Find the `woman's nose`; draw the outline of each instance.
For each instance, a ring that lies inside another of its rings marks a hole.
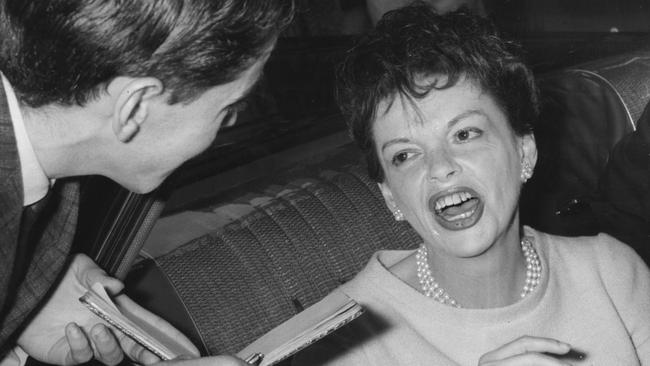
[[[428,154],[427,161],[428,159],[429,179],[444,182],[461,172],[461,168],[452,154],[445,149],[437,149],[436,151],[432,151]]]

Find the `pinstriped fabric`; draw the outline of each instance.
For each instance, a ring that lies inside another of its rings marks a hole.
[[[55,281],[66,263],[74,235],[77,220],[79,189],[79,184],[76,180],[64,181],[60,180],[48,195],[48,201],[40,211],[37,219],[33,226],[27,231],[28,238],[20,238],[21,245],[28,245],[33,246],[33,250],[28,253],[28,260],[29,266],[14,297],[6,297],[4,318],[0,330],[0,353],[6,351],[5,347],[9,346],[5,341],[14,336],[14,332],[22,326],[24,321],[43,299]],[[6,308],[9,303],[11,308]]]
[[[4,306],[7,301],[9,286],[20,228],[23,198],[23,193],[17,149],[5,93],[0,83],[0,306]],[[0,314],[4,315],[4,310]]]
[[[77,220],[79,185],[75,180],[59,180],[43,202],[36,209],[23,209],[23,193],[21,172],[12,125],[4,92],[0,86],[0,291],[0,355],[4,354],[11,345],[17,330],[21,329],[25,320],[43,299],[63,268],[69,254]],[[29,227],[23,227],[27,210],[34,215],[34,219],[30,220]],[[17,258],[17,253],[23,253],[24,258]],[[21,268],[16,267],[17,262],[22,264]]]

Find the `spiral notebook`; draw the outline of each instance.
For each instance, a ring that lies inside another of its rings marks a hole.
[[[164,361],[173,359],[181,355],[189,356],[195,353],[189,350],[182,344],[171,337],[160,331],[153,325],[149,323],[144,319],[127,311],[127,309],[121,308],[113,302],[101,284],[96,283],[78,300],[82,303],[91,311],[111,325],[159,357]]]
[[[335,292],[272,330],[238,353],[239,357],[253,364],[263,366],[271,366],[287,358],[321,338],[351,321],[357,317],[363,312],[363,308],[356,302],[340,292]],[[190,355],[193,353],[183,345],[160,331],[143,319],[120,308],[114,303],[104,289],[101,284],[95,283],[79,300],[91,311],[163,360],[171,360],[181,355]]]
[[[364,310],[359,304],[341,292],[336,291],[292,318],[273,329],[238,353],[238,357],[249,360],[257,358],[262,360],[256,364],[262,366],[272,366],[282,361],[348,323],[362,314]]]

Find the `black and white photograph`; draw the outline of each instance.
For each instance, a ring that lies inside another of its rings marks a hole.
[[[650,366],[650,0],[0,0],[0,366],[273,366]]]

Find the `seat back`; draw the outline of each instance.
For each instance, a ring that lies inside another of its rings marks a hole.
[[[535,127],[535,134],[538,147],[538,162],[533,178],[525,185],[521,205],[522,221],[543,231],[564,235],[582,235],[598,233],[599,227],[587,216],[581,217],[579,208],[573,207],[585,198],[596,194],[600,178],[604,171],[613,147],[622,137],[632,132],[638,119],[650,97],[650,52],[640,52],[601,60],[542,76],[539,80],[541,95],[541,115]]]

